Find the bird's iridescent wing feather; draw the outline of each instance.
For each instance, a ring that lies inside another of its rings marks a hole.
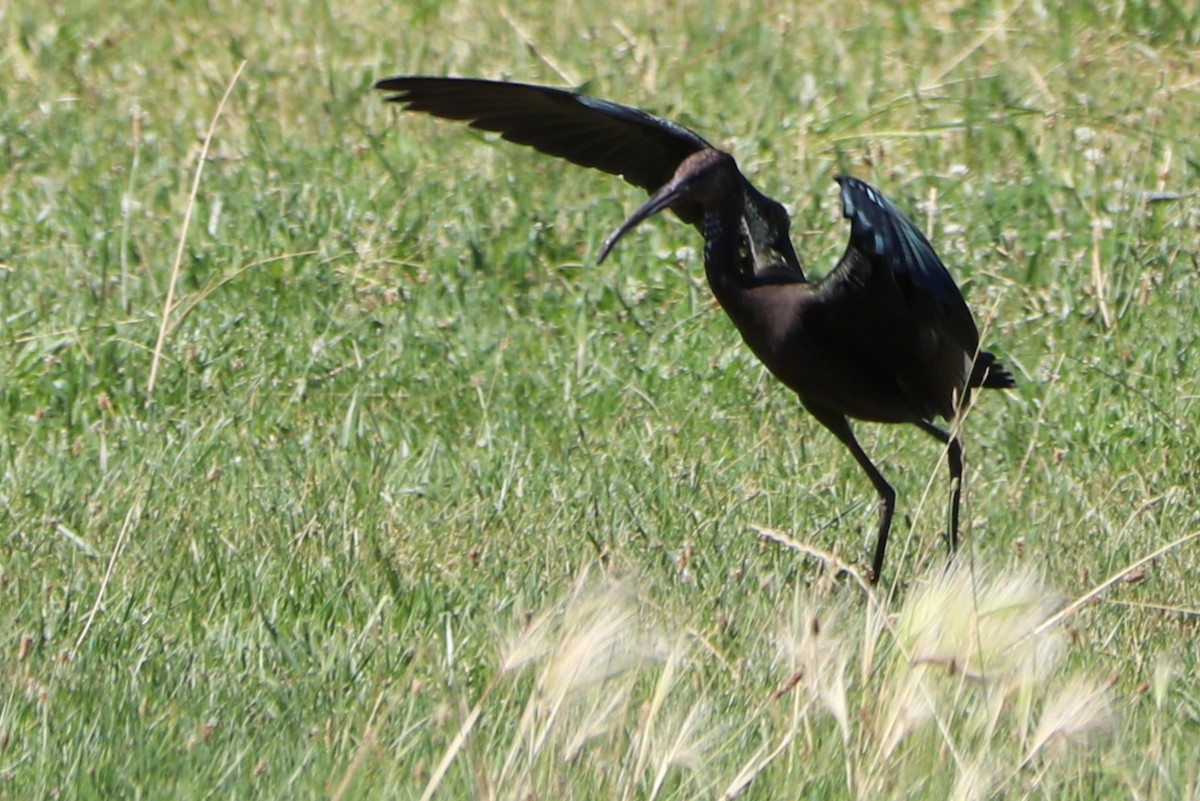
[[[555,88],[485,80],[415,76],[399,76],[378,81],[375,88],[391,93],[386,100],[402,104],[406,110],[423,112],[446,119],[468,121],[473,128],[500,133],[503,138],[579,165],[619,176],[652,193],[671,179],[677,166],[690,155],[711,146],[704,139],[687,128],[639,110]],[[673,209],[683,220],[700,228],[703,216],[699,204],[687,204]]]
[[[844,217],[851,221],[850,246],[867,255],[872,263],[885,264],[901,280],[905,280],[910,287],[940,305],[949,332],[967,353],[973,354],[978,345],[978,334],[971,314],[955,282],[927,239],[915,225],[885,196],[863,181],[847,176],[839,176]]]

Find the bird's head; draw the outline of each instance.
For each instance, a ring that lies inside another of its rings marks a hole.
[[[615,232],[606,239],[599,255],[597,263],[602,263],[619,240],[642,221],[681,202],[699,203],[704,206],[718,201],[729,189],[740,174],[732,155],[712,148],[706,148],[691,155],[680,164],[671,180],[652,194],[644,204],[629,216]]]

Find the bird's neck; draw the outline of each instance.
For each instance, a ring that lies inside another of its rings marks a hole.
[[[761,356],[765,341],[761,310],[763,294],[755,290],[764,283],[757,274],[752,243],[746,233],[744,222],[736,203],[729,206],[706,210],[704,222],[705,240],[704,257],[706,277],[714,296],[752,349]]]
[[[704,261],[707,280],[718,300],[724,305],[726,296],[745,286],[753,276],[754,268],[751,250],[744,234],[739,204],[725,203],[712,205],[704,211]]]
[[[764,236],[755,236],[753,224],[740,204],[728,203],[706,208],[704,220],[704,259],[707,279],[717,299],[728,309],[727,299],[733,300],[737,295],[765,285],[773,284],[805,282],[805,278],[793,255],[790,260],[774,249]]]
[[[741,212],[735,207],[731,210],[723,209],[707,210],[705,217],[705,264],[706,278],[715,297],[752,351],[777,375],[781,375],[780,349],[806,293],[795,291],[798,285],[807,285],[800,270],[764,247],[756,254],[755,243]]]

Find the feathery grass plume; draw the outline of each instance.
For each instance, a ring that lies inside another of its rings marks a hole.
[[[1114,724],[1114,716],[1109,689],[1088,677],[1074,676],[1045,702],[1039,723],[1032,737],[1032,743],[1023,764],[1027,764],[1041,753],[1049,749],[1054,756],[1072,746],[1082,746],[1092,737],[1111,730]]]
[[[605,693],[593,693],[579,703],[579,713],[572,732],[564,727],[565,735],[562,750],[562,761],[566,763],[575,762],[589,744],[611,731],[613,722],[623,718],[623,714],[628,708],[630,697],[628,684],[611,688]]]
[[[584,574],[569,599],[537,617],[510,647],[503,664],[512,668],[537,665],[537,673],[497,782],[507,795],[522,797],[538,788],[546,772],[537,768],[548,760],[558,763],[578,763],[590,743],[623,730],[628,719],[633,688],[645,666],[663,661],[666,655],[661,636],[642,620],[633,590],[628,585],[614,582],[598,587]]]
[[[650,791],[646,796],[647,801],[653,801],[658,795],[671,769],[677,767],[693,772],[700,769],[718,737],[718,729],[711,727],[709,703],[701,698],[687,707],[679,706],[659,728],[660,736],[655,738],[655,761],[657,765]]]
[[[554,645],[555,623],[562,614],[564,604],[560,602],[549,607],[528,619],[515,634],[500,638],[502,642],[508,642],[500,651],[499,665],[502,673],[512,673],[544,658],[550,653]]]
[[[1003,714],[1015,704],[1018,715],[1017,730],[1026,731],[1031,695],[1059,663],[1064,646],[1058,630],[1035,636],[1035,630],[1058,606],[1058,596],[1030,573],[1010,572],[994,575],[984,568],[969,569],[960,562],[919,586],[905,602],[895,626],[896,659],[889,674],[891,687],[881,694],[880,736],[881,755],[889,755],[910,732],[942,711],[964,722],[954,727],[960,736],[992,737]]]
[[[953,788],[949,796],[950,801],[979,801],[991,797],[999,772],[985,757],[977,760],[967,761],[959,765]]]
[[[566,611],[560,632],[560,638],[549,657],[544,684],[545,695],[553,707],[586,690],[634,669],[648,659],[661,657],[656,640],[640,627],[632,592],[622,584],[612,584],[597,593],[576,594]]]
[[[1061,603],[1060,597],[1045,586],[1044,582],[1027,572],[1009,572],[993,575],[985,568],[970,569],[957,562],[950,570],[941,571],[915,591],[905,602],[896,626],[897,644],[913,663],[946,668],[948,672],[962,675],[965,680],[985,686],[1007,678],[1023,679],[1057,663],[1061,644],[1054,637],[1034,638],[1030,635]]]
[[[844,742],[850,738],[849,706],[846,687],[846,671],[852,655],[853,647],[843,632],[849,630],[841,607],[823,608],[819,602],[809,597],[798,597],[778,639],[789,676],[788,685],[800,684],[807,692],[809,702],[817,702],[835,719]]]
[[[1177,670],[1177,666],[1173,657],[1163,654],[1158,657],[1155,662],[1153,678],[1151,685],[1155,705],[1157,709],[1161,711],[1165,703],[1171,682]]]
[[[682,667],[685,650],[678,647],[671,653],[657,679],[651,696],[639,711],[639,723],[636,733],[636,753],[633,774],[639,776],[643,775],[651,758],[651,749],[657,738],[659,721],[665,705]]]
[[[798,590],[778,627],[760,632],[776,656],[768,675],[776,687],[761,703],[719,703],[706,689],[704,653],[689,636],[666,637],[661,609],[641,601],[629,584],[582,575],[571,594],[528,620],[499,658],[500,668],[441,760],[426,795],[440,783],[480,719],[487,718],[494,739],[472,744],[475,785],[492,797],[518,799],[587,792],[617,799],[670,797],[724,786],[730,798],[760,783],[770,787],[782,777],[814,788],[844,785],[851,796],[893,797],[897,788],[917,786],[958,801],[993,798],[1034,764],[1046,771],[1068,745],[1082,744],[1113,723],[1108,692],[1085,676],[1059,682],[1064,645],[1058,628],[1043,625],[1057,607],[1057,596],[1032,572],[999,572],[956,565],[948,571],[937,569],[917,584],[892,617],[882,605],[847,595],[838,600]],[[816,759],[822,769],[795,773]],[[830,766],[839,763],[844,777],[832,776]]]
[[[627,584],[613,582],[599,588],[584,576],[569,599],[535,618],[516,639],[502,662],[511,669],[537,664],[537,674],[496,784],[502,796],[522,798],[548,790],[546,776],[556,776],[567,785],[597,772],[611,774],[612,765],[624,765],[621,783],[611,788],[616,796],[637,797],[649,786],[648,799],[658,796],[674,767],[694,771],[701,767],[717,738],[709,720],[709,699],[693,692],[695,653],[683,636],[669,643],[658,628],[644,621],[635,591]],[[650,696],[634,709],[635,688],[647,678],[654,678]]]

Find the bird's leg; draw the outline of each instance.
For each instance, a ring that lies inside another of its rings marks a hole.
[[[819,407],[815,407],[805,404],[807,409],[848,448],[862,469],[867,474],[879,496],[879,523],[870,579],[872,583],[877,583],[881,575],[890,527],[895,505],[895,491],[878,470],[856,440],[846,416]]]
[[[960,502],[962,485],[963,463],[961,440],[929,422],[921,421],[917,425],[923,430],[947,446],[947,457],[951,480],[951,513],[949,537],[949,546],[952,555],[957,550]]]

